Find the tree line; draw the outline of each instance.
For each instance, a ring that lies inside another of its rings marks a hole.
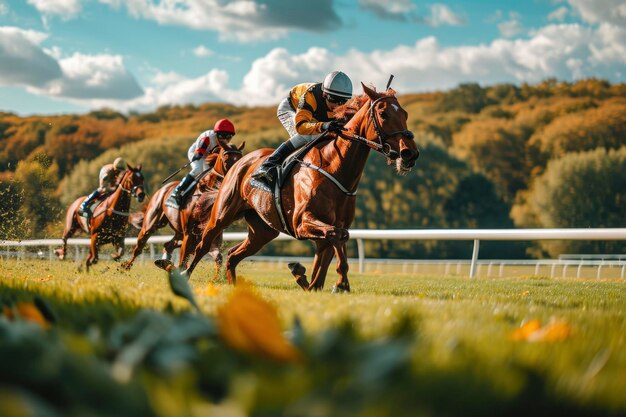
[[[413,130],[422,155],[413,171],[407,177],[398,177],[379,154],[371,153],[358,192],[356,217],[352,227],[373,229],[435,228],[623,227],[626,211],[626,84],[612,84],[604,80],[588,79],[571,83],[550,79],[537,84],[481,86],[470,82],[448,91],[398,96],[409,115],[409,129]],[[0,113],[0,240],[60,236],[66,207],[76,198],[96,188],[99,168],[119,155],[132,164],[142,163],[150,192],[155,192],[164,177],[186,163],[186,149],[199,133],[211,127],[218,118],[227,117],[234,121],[238,132],[232,142],[246,141],[246,150],[277,146],[288,137],[275,116],[275,107],[241,107],[222,104],[163,106],[153,112],[123,114],[107,108],[81,115],[39,116],[20,117],[10,113]],[[482,257],[507,258],[554,256],[564,252],[607,253],[624,251],[626,242],[543,242],[484,242],[481,248]],[[468,258],[471,252],[471,242],[417,241],[366,242],[366,253],[371,257],[440,258]],[[278,242],[265,248],[265,253],[313,254],[311,243],[305,242]]]

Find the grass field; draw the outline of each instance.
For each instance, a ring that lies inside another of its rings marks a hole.
[[[194,400],[174,398],[166,405],[156,400],[163,379],[153,378],[141,387],[148,399],[149,409],[159,415],[227,415],[234,409],[224,409],[225,404],[237,404],[235,415],[428,415],[556,415],[626,415],[626,281],[617,279],[605,280],[551,279],[539,276],[470,279],[396,273],[351,273],[352,294],[333,295],[329,292],[336,275],[331,267],[324,292],[306,294],[296,285],[287,269],[276,269],[260,263],[244,263],[238,275],[254,285],[261,297],[275,306],[282,328],[292,334],[297,330],[307,336],[295,343],[307,359],[306,365],[288,365],[269,371],[263,359],[259,365],[249,353],[220,363],[236,363],[230,371],[220,370],[229,382],[224,402],[194,394]],[[130,272],[121,272],[114,262],[99,262],[88,275],[75,262],[1,261],[0,303],[7,305],[39,295],[48,301],[57,318],[53,327],[75,339],[96,329],[105,335],[119,323],[132,320],[142,308],[154,309],[174,318],[190,310],[190,304],[170,291],[167,275],[150,264],[138,265]],[[233,287],[209,277],[212,265],[202,264],[190,280],[203,317],[212,320],[233,293]],[[90,340],[93,356],[111,365],[111,354],[103,353]],[[276,393],[260,382],[268,380],[284,388]],[[263,326],[263,320],[250,314],[248,321]],[[212,378],[195,376],[199,386]],[[336,351],[321,348],[334,340]],[[199,357],[204,357],[205,347],[198,347]],[[4,393],[0,376],[0,398]],[[215,365],[215,351],[209,360]],[[144,368],[153,372],[146,362]]]

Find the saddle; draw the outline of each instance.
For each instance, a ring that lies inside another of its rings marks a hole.
[[[253,178],[249,181],[251,187],[271,193],[275,204],[278,215],[285,230],[294,238],[295,234],[290,229],[285,219],[280,197],[280,191],[288,178],[289,174],[296,164],[301,163],[304,156],[316,145],[325,140],[331,139],[325,134],[316,138],[292,154],[281,164],[275,168],[276,172],[275,179],[272,183],[268,184]]]
[[[103,203],[112,193],[113,192],[106,192],[101,195],[88,206],[89,209],[91,213],[95,215],[97,207]],[[83,213],[81,211],[81,217],[85,217]]]
[[[192,192],[197,189],[197,187],[200,182],[214,167],[210,167],[198,175],[188,188],[182,191],[180,197],[180,202],[181,200],[180,206],[171,201],[172,200],[169,196],[165,203],[166,206],[175,209],[180,209],[180,207],[184,206],[186,202],[189,195],[194,193]]]

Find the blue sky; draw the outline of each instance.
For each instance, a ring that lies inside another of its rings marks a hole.
[[[452,88],[462,82],[477,82],[481,84],[537,82],[549,77],[571,81],[592,76],[624,83],[626,75],[626,0],[582,0],[470,1],[446,0],[431,2],[413,0],[11,0],[0,0],[0,110],[24,114],[82,113],[96,108],[109,107],[121,111],[148,111],[162,105],[213,102],[227,102],[239,105],[270,105],[278,103],[294,83],[320,81],[327,72],[340,68],[350,76],[358,94],[360,81],[383,88],[390,73],[395,74],[394,86],[400,94]]]

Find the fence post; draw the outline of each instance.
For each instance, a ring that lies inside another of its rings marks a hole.
[[[474,243],[472,257],[469,278],[473,279],[475,274],[476,268],[476,264],[478,256],[479,248],[479,240],[475,238]]]
[[[359,273],[364,273],[364,250],[363,239],[356,239],[357,245],[359,269]]]

